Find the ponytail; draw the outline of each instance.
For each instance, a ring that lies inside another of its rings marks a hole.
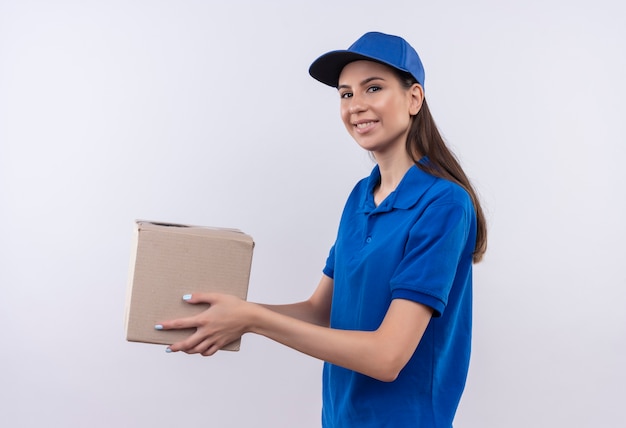
[[[476,244],[473,254],[474,263],[480,262],[487,248],[487,235],[486,220],[480,202],[474,189],[455,156],[446,145],[438,130],[424,98],[421,109],[413,119],[406,142],[406,150],[411,158],[419,168],[435,176],[449,180],[463,187],[469,194],[475,210],[477,222]],[[408,88],[417,82],[409,75],[401,75],[401,82]],[[428,157],[429,162],[418,162],[422,156]]]

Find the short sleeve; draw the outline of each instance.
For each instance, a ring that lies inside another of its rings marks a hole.
[[[474,216],[471,204],[465,205],[459,202],[441,202],[430,205],[417,220],[410,231],[405,249],[405,254],[390,282],[392,298],[401,298],[418,302],[431,307],[434,311],[434,316],[441,316],[447,303],[449,293],[455,278],[462,257],[470,257],[474,247],[468,241]]]
[[[335,246],[333,245],[330,250],[329,254],[327,258],[325,266],[323,269],[323,273],[327,276],[334,279],[335,259]]]

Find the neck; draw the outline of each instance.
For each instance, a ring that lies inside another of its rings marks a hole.
[[[413,160],[404,152],[390,156],[382,156],[378,154],[375,157],[377,164],[378,164],[381,176],[381,186],[386,188],[393,187],[395,189],[406,173],[414,164]]]
[[[406,153],[402,156],[387,157],[383,156],[375,156],[379,167],[381,177],[381,181],[379,185],[375,190],[374,194],[376,205],[380,204],[386,197],[396,189],[406,173],[414,164],[411,158]]]

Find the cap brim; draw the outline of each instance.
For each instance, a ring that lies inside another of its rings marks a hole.
[[[312,63],[309,69],[309,74],[317,80],[325,84],[336,88],[338,85],[338,80],[342,70],[348,63],[359,60],[368,60],[380,62],[380,61],[373,58],[350,51],[344,50],[339,50],[326,53]]]

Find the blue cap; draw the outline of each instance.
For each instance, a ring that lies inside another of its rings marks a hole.
[[[415,49],[403,39],[397,36],[376,32],[368,32],[361,37],[346,50],[338,50],[329,52],[321,56],[312,63],[309,69],[310,75],[317,80],[332,87],[337,87],[340,74],[343,69],[348,63],[359,60],[370,60],[384,64],[413,76],[417,82],[424,86],[425,74],[422,63]]]

